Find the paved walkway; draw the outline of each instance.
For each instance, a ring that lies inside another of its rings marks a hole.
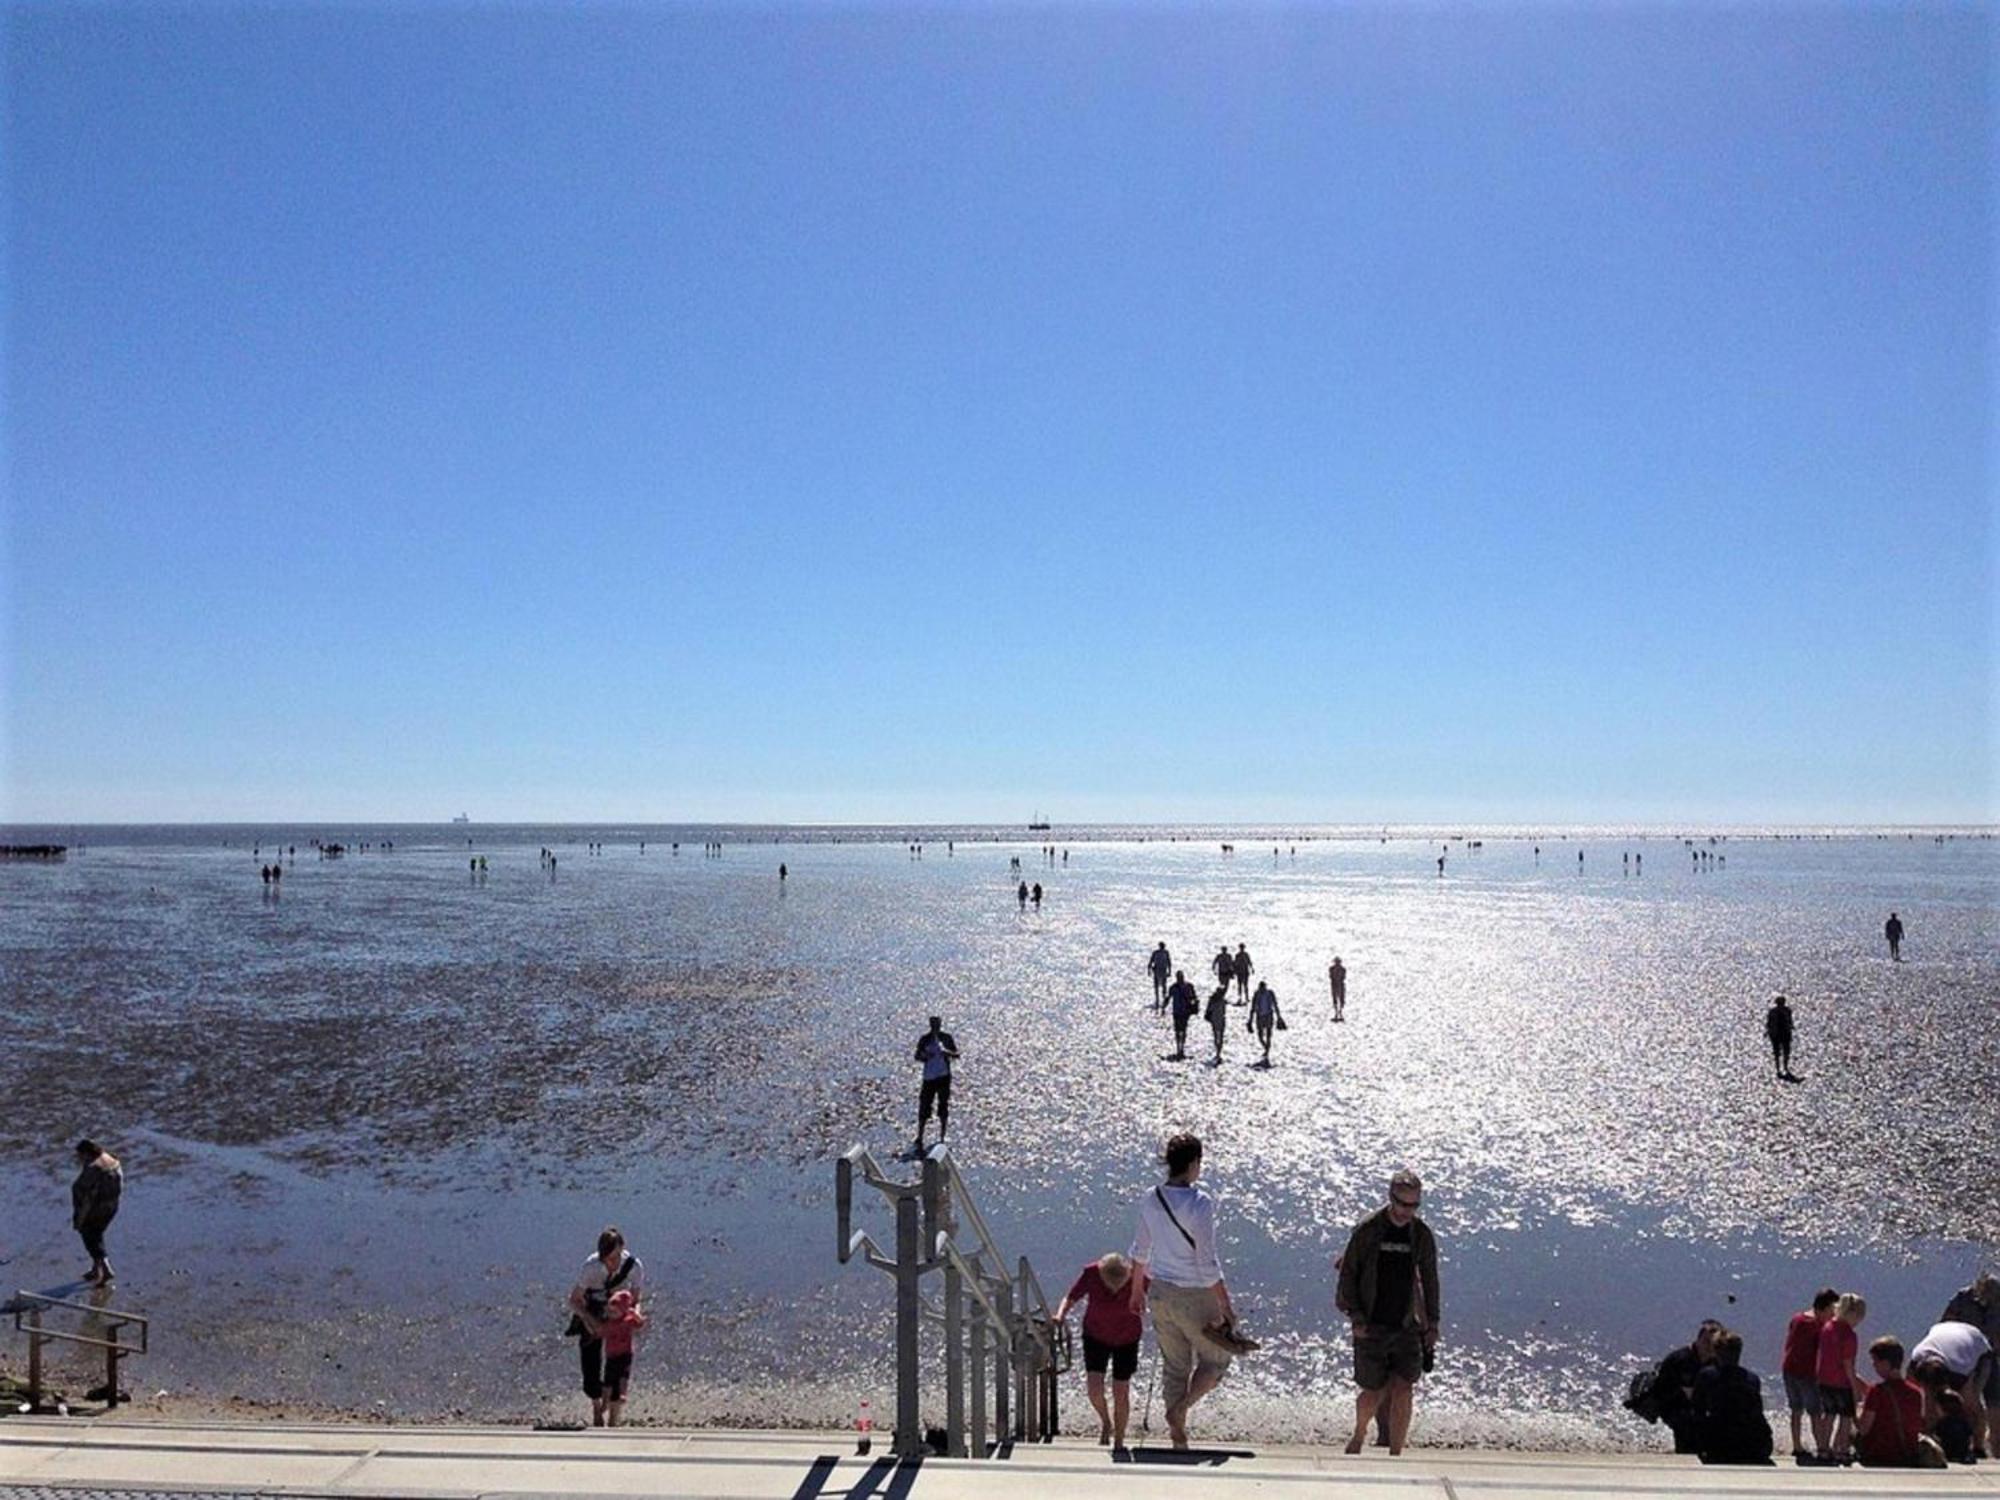
[[[1104,1449],[1076,1442],[1016,1447],[1003,1459],[897,1463],[881,1456],[857,1457],[849,1434],[650,1430],[543,1433],[514,1428],[458,1428],[177,1424],[125,1419],[10,1418],[0,1422],[0,1500],[84,1500],[90,1496],[317,1496],[452,1500],[482,1496],[650,1496],[678,1500],[1008,1500],[1047,1497],[1282,1497],[1288,1500],[1587,1500],[1591,1497],[1849,1496],[1916,1497],[2000,1495],[2000,1463],[1934,1473],[1782,1468],[1714,1469],[1667,1456],[1515,1454],[1412,1450],[1399,1460],[1313,1448],[1228,1448],[1179,1456],[1153,1446],[1136,1448],[1131,1463],[1112,1464]]]

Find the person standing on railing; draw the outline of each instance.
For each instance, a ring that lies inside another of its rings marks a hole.
[[[1210,1327],[1233,1327],[1235,1317],[1215,1244],[1215,1199],[1196,1184],[1201,1171],[1203,1147],[1198,1137],[1185,1133],[1170,1138],[1163,1153],[1168,1179],[1142,1198],[1130,1257],[1135,1264],[1131,1306],[1150,1306],[1162,1363],[1161,1383],[1172,1446],[1180,1451],[1188,1448],[1187,1419],[1192,1407],[1220,1383],[1233,1355],[1207,1335]]]
[[[1099,1445],[1111,1445],[1118,1454],[1125,1450],[1129,1413],[1129,1385],[1136,1368],[1144,1324],[1134,1300],[1144,1294],[1143,1285],[1135,1288],[1132,1261],[1114,1251],[1087,1265],[1055,1309],[1055,1320],[1061,1323],[1076,1304],[1084,1303],[1083,1338],[1088,1400],[1100,1419]],[[1107,1367],[1111,1378],[1111,1402],[1107,1408],[1105,1381]]]
[[[933,1015],[929,1019],[929,1030],[919,1039],[913,1056],[923,1067],[916,1148],[922,1152],[925,1129],[934,1107],[939,1119],[939,1140],[943,1140],[948,1131],[952,1074],[951,1063],[960,1056],[953,1036],[943,1030],[941,1017]]]
[[[89,1285],[107,1286],[113,1281],[113,1273],[103,1238],[118,1210],[122,1189],[122,1166],[116,1157],[88,1138],[79,1141],[74,1151],[81,1168],[72,1186],[72,1223],[93,1263],[82,1280]]]

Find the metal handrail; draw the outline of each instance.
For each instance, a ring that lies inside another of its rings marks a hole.
[[[18,1289],[9,1305],[15,1331],[28,1333],[28,1394],[31,1407],[40,1408],[43,1394],[42,1367],[43,1345],[56,1340],[106,1351],[106,1406],[115,1407],[119,1400],[118,1371],[121,1358],[148,1352],[150,1323],[148,1316]],[[55,1309],[74,1311],[102,1325],[109,1338],[44,1326],[43,1312]],[[129,1326],[138,1328],[138,1343],[121,1341],[117,1334]]]
[[[946,1387],[946,1451],[954,1456],[986,1453],[987,1341],[992,1339],[994,1431],[1019,1438],[1052,1436],[1055,1428],[1055,1376],[1071,1367],[1068,1327],[1057,1323],[1033,1269],[1025,1257],[1011,1270],[943,1142],[923,1155],[921,1177],[913,1183],[891,1179],[863,1146],[855,1145],[835,1161],[838,1258],[843,1265],[858,1256],[897,1280],[897,1420],[892,1450],[902,1457],[928,1452],[918,1415],[918,1324],[943,1325]],[[862,1180],[895,1202],[897,1253],[891,1258],[867,1233],[852,1224],[852,1188],[857,1169]],[[942,1272],[941,1296],[923,1296],[922,1277]],[[961,1218],[972,1235],[966,1244],[958,1239]]]

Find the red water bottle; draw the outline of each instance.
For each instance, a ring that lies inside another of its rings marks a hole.
[[[872,1411],[870,1402],[864,1398],[860,1401],[856,1424],[857,1442],[856,1455],[868,1455],[872,1450]]]

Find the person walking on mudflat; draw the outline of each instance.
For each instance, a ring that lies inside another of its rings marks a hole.
[[[1219,983],[1226,988],[1233,981],[1234,971],[1234,959],[1225,943],[1219,950],[1215,958],[1211,963],[1211,967]]]
[[[1249,1028],[1260,1043],[1262,1050],[1261,1067],[1267,1068],[1271,1066],[1270,1052],[1274,1030],[1284,1025],[1275,993],[1261,980],[1250,1002]]]
[[[1792,1077],[1790,1062],[1793,1037],[1793,1014],[1785,997],[1780,995],[1775,997],[1766,1013],[1765,1031],[1773,1056],[1777,1076],[1780,1081],[1789,1081]]]
[[[1328,974],[1331,996],[1333,1022],[1343,1022],[1346,1000],[1346,973],[1342,960],[1339,956],[1335,956],[1329,968]]]
[[[1211,1064],[1219,1066],[1222,1060],[1228,1020],[1227,1012],[1229,1008],[1227,985],[1217,987],[1211,994],[1204,1011],[1204,1016],[1212,1030],[1214,1051]]]
[[[1429,1366],[1441,1323],[1441,1297],[1435,1236],[1419,1215],[1423,1187],[1417,1174],[1405,1168],[1390,1178],[1388,1205],[1357,1225],[1339,1259],[1335,1306],[1348,1316],[1353,1335],[1355,1374],[1359,1389],[1355,1426],[1345,1452],[1357,1455],[1362,1449],[1368,1426],[1384,1402],[1388,1403],[1390,1456],[1401,1454],[1413,1410],[1413,1388]]]
[[[1198,1009],[1198,994],[1196,988],[1186,978],[1183,972],[1176,971],[1175,980],[1168,993],[1176,1046],[1173,1060],[1184,1061],[1188,1025]]]
[[[1245,946],[1239,943],[1231,964],[1231,971],[1236,983],[1239,1002],[1247,998],[1250,975],[1253,971],[1253,964]]]
[[[923,1066],[916,1148],[922,1151],[925,1129],[935,1106],[939,1122],[939,1140],[943,1140],[948,1132],[952,1074],[950,1064],[960,1056],[953,1036],[943,1030],[940,1016],[930,1016],[928,1030],[919,1040],[915,1049],[915,1060]]]
[[[91,1259],[91,1267],[82,1279],[85,1284],[107,1286],[113,1281],[113,1271],[107,1255],[104,1235],[117,1213],[122,1192],[122,1168],[118,1159],[89,1138],[78,1141],[74,1152],[81,1168],[72,1186],[72,1223]]]
[[[1234,1355],[1207,1333],[1210,1328],[1233,1329],[1234,1314],[1217,1251],[1214,1198],[1196,1183],[1202,1167],[1202,1142],[1193,1134],[1178,1134],[1167,1141],[1163,1157],[1168,1179],[1143,1197],[1129,1258],[1134,1264],[1134,1307],[1142,1290],[1151,1314],[1161,1358],[1161,1386],[1173,1449],[1188,1449],[1187,1419],[1193,1407],[1219,1384]]]
[[[1900,949],[1904,934],[1904,925],[1896,912],[1892,911],[1884,925],[1884,935],[1890,951],[1892,962],[1901,962]]]
[[[1166,1007],[1169,978],[1173,972],[1172,960],[1167,945],[1161,940],[1152,953],[1148,961],[1154,989],[1154,1010],[1158,1012]]]

